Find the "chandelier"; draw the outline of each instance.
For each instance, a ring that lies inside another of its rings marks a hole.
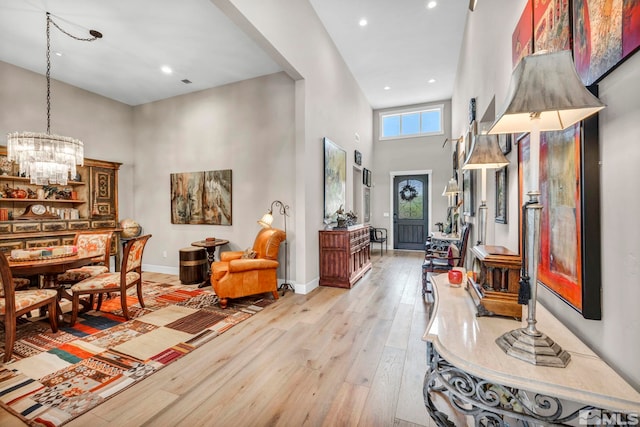
[[[51,19],[50,12],[46,12],[46,33],[47,47],[46,51],[47,113],[47,133],[27,132],[15,132],[7,134],[7,157],[9,161],[13,161],[19,165],[19,174],[30,178],[30,183],[39,185],[54,184],[66,185],[70,174],[74,177],[76,176],[76,165],[82,166],[84,161],[84,151],[83,142],[74,138],[56,135],[50,133],[51,109],[51,86],[50,27],[51,23],[64,34],[74,39],[84,41],[93,41],[102,37],[101,32],[90,30],[91,38],[80,38],[72,35],[61,28]]]

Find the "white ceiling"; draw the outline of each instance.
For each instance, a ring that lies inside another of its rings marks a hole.
[[[92,43],[74,40],[51,27],[51,51],[63,53],[61,57],[51,54],[53,78],[130,105],[136,105],[280,71],[280,67],[208,0],[0,0],[0,60],[44,75],[46,67],[46,11],[50,12],[55,22],[65,30],[77,37],[87,37],[90,29],[99,30],[105,37]],[[451,96],[468,5],[467,0],[441,0],[435,9],[426,9],[426,0],[310,0],[372,106],[381,108],[447,99]],[[173,75],[165,75],[159,70],[164,64],[173,68]],[[367,27],[359,27],[358,22],[364,16],[368,21]],[[181,83],[182,78],[190,80],[191,84]],[[436,83],[427,83],[432,77]]]

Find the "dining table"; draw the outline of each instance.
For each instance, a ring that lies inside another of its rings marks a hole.
[[[57,290],[60,297],[72,300],[72,295],[62,286],[58,285],[56,279],[57,275],[71,269],[81,267],[96,262],[96,259],[103,258],[105,254],[101,251],[88,251],[79,249],[78,252],[72,255],[55,257],[31,259],[27,260],[16,260],[8,257],[9,267],[13,276],[20,276],[25,277],[39,275],[43,275],[43,287]],[[81,300],[84,309],[89,309],[89,303]],[[59,316],[62,314],[59,309]]]

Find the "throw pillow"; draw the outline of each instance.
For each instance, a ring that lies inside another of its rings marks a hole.
[[[243,259],[255,259],[258,253],[251,248],[247,248],[244,252],[241,257]]]
[[[449,265],[453,267],[457,267],[459,263],[459,255],[460,257],[459,248],[453,243],[449,245],[447,256]]]

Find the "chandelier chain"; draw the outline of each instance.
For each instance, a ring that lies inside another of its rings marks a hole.
[[[51,70],[51,59],[50,50],[51,52],[50,43],[51,45],[50,36],[50,24],[54,25],[56,28],[64,34],[76,40],[83,41],[95,41],[98,37],[91,31],[92,37],[88,38],[77,37],[61,28],[57,23],[53,21],[49,12],[46,12],[46,75],[47,91],[46,95],[47,113],[47,134],[51,134],[50,128],[51,116],[50,112],[51,110],[51,94],[50,96],[51,88],[50,80]]]

